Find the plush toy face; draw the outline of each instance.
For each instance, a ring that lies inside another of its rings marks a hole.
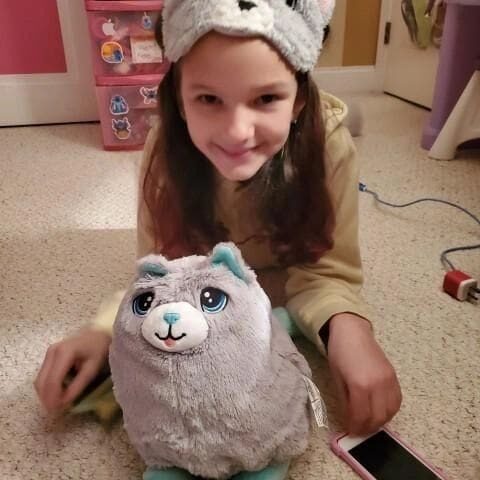
[[[186,350],[199,345],[205,340],[208,334],[209,327],[203,315],[196,309],[186,302],[180,302],[157,306],[150,312],[143,322],[141,330],[144,338],[154,347],[165,351],[173,351],[177,352]],[[134,300],[134,310],[138,310],[137,303],[143,303],[145,295],[149,298],[153,297],[152,293],[142,294]],[[222,292],[221,296],[226,297],[226,295]]]
[[[227,344],[235,339],[250,339],[259,345],[262,341],[268,345],[269,331],[268,313],[270,306],[269,301],[256,281],[255,275],[243,262],[237,249],[231,244],[219,244],[209,257],[188,257],[170,262],[159,256],[149,256],[139,263],[139,276],[130,295],[130,312],[126,308],[118,320],[123,331],[132,335],[138,339],[142,338],[157,350],[170,353],[191,352],[193,348],[198,351],[207,348],[206,344],[222,339]],[[259,298],[258,302],[252,303],[252,288],[254,291],[253,298]],[[250,322],[240,321],[248,317]]]

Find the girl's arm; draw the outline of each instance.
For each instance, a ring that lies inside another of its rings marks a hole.
[[[287,307],[304,334],[316,344],[320,350],[324,351],[324,345],[319,334],[320,330],[334,315],[344,312],[349,312],[364,318],[369,318],[369,310],[360,293],[363,282],[362,268],[359,248],[358,231],[359,218],[358,211],[358,170],[355,147],[348,130],[341,125],[331,134],[326,143],[327,169],[329,184],[336,216],[336,224],[333,237],[335,245],[315,263],[295,266],[288,269],[289,278],[286,285]]]
[[[288,307],[302,330],[322,351],[328,343],[328,360],[343,412],[344,429],[354,434],[371,433],[390,420],[400,408],[402,397],[399,383],[394,369],[374,337],[368,318],[368,309],[361,297],[362,275],[358,236],[358,173],[353,143],[349,133],[344,127],[339,127],[328,139],[326,149],[330,163],[330,184],[336,215],[336,227],[334,233],[334,247],[315,264],[299,266],[289,269],[290,278],[287,283]]]

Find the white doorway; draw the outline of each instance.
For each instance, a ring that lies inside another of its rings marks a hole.
[[[325,67],[321,66],[315,70],[314,76],[321,88],[336,94],[341,94],[355,92],[380,92],[384,91],[406,100],[428,108],[432,107],[433,96],[439,57],[439,49],[432,45],[425,49],[420,48],[412,43],[409,32],[402,14],[402,0],[382,0],[379,24],[376,60],[374,65],[358,66],[341,66]],[[337,3],[340,13],[349,0]],[[428,0],[418,0],[417,7],[429,4]],[[337,37],[336,49],[342,49]]]
[[[428,6],[428,0],[416,0],[408,1],[394,0],[390,3],[389,14],[390,30],[389,41],[385,48],[385,56],[386,54],[383,91],[428,108],[432,108],[434,89],[439,58],[439,49],[431,40],[438,42],[437,32],[428,30],[428,22],[434,22],[435,16],[434,10],[429,18],[424,16],[424,11]],[[415,19],[415,13],[417,13],[417,23]]]
[[[390,11],[390,0],[381,0],[377,19],[378,25],[371,25],[372,15],[369,15],[370,21],[366,22],[364,17],[361,21],[347,24],[346,19],[346,10],[355,7],[355,12],[359,6],[348,0],[337,0],[334,15],[331,24],[332,30],[330,34],[331,39],[327,41],[319,61],[318,68],[314,71],[313,76],[321,88],[335,94],[358,92],[381,91],[383,87],[385,68],[384,27],[389,17]],[[346,66],[342,61],[342,55],[344,51],[344,43],[346,36],[352,33],[350,29],[362,30],[366,27],[373,29],[377,32],[376,55],[371,64],[353,64],[349,61]],[[373,1],[366,3],[367,7],[376,6],[378,11],[378,2]]]
[[[90,47],[87,23],[83,0],[57,0],[57,4],[67,69],[66,73],[48,73],[12,75],[0,75],[0,102],[2,106],[0,110],[0,126],[24,125],[54,123],[78,122],[98,120],[97,108],[95,96],[94,81],[90,56]],[[14,15],[16,6],[13,2],[10,7],[2,7],[2,15]],[[28,40],[35,45],[35,39],[33,34]],[[35,19],[23,19],[30,23],[35,24]]]

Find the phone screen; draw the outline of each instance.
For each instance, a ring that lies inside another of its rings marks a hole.
[[[384,431],[382,430],[367,439],[363,442],[349,450],[349,453],[373,476],[378,480],[442,480],[437,475],[430,470],[421,462],[400,444]]]

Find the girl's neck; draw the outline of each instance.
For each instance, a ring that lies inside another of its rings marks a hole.
[[[240,186],[240,183],[237,181],[233,181],[226,178],[217,172],[216,171],[215,176],[216,187],[218,194],[218,196],[221,197],[234,195]]]

